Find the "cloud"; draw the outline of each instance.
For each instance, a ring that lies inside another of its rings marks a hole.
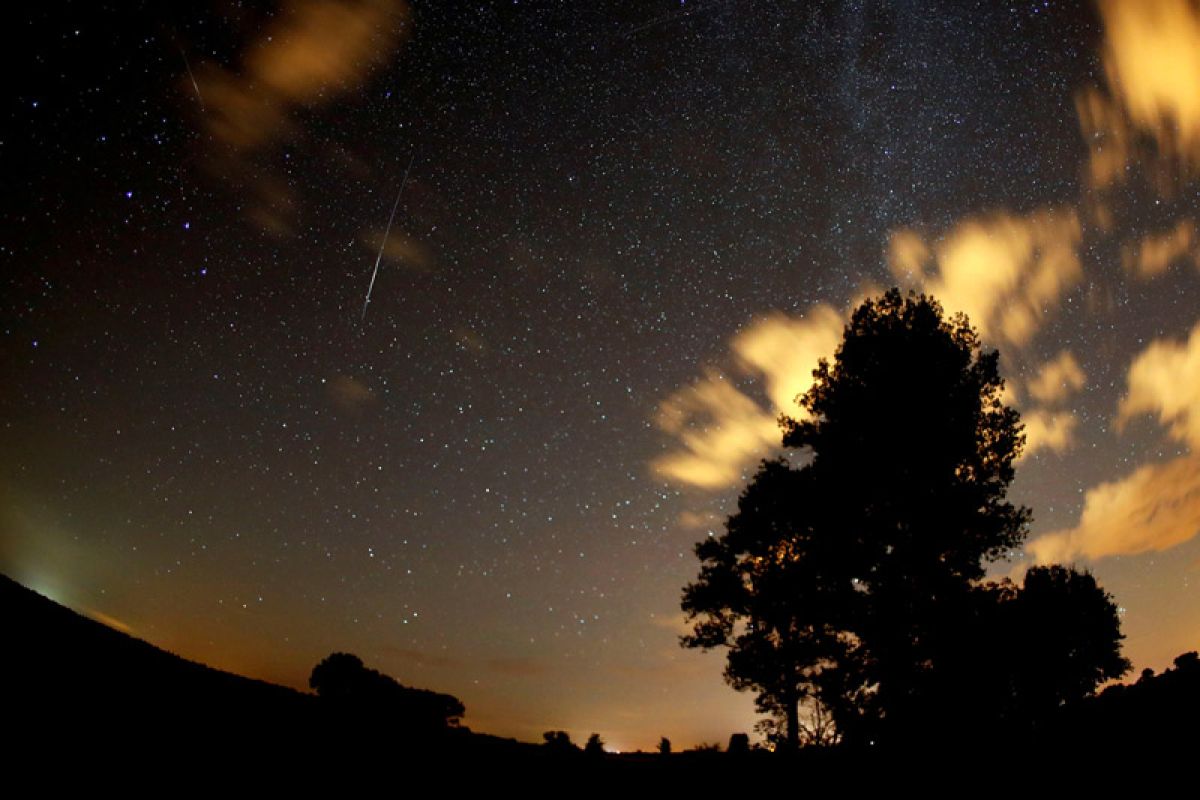
[[[1051,404],[1059,402],[1082,388],[1087,380],[1085,374],[1071,352],[1063,350],[1057,358],[1043,365],[1039,373],[1028,385],[1029,394],[1035,399],[1043,403]]]
[[[1060,454],[1073,445],[1074,433],[1078,420],[1072,413],[1049,411],[1039,409],[1022,414],[1022,421],[1025,425],[1026,443],[1020,458],[1026,458],[1041,450],[1049,450]]]
[[[413,271],[423,273],[431,271],[433,267],[433,258],[428,248],[414,238],[393,229],[388,234],[382,249],[383,258]],[[379,253],[385,230],[379,228],[364,233],[361,240],[364,246],[373,256]]]
[[[1129,251],[1125,260],[1126,269],[1141,278],[1153,278],[1164,272],[1179,259],[1185,256],[1197,243],[1195,225],[1189,220],[1182,220],[1173,229],[1165,233],[1148,235],[1139,244],[1136,255]],[[1200,264],[1200,252],[1193,254],[1193,258]]]
[[[1093,188],[1102,189],[1123,182],[1134,150],[1133,136],[1130,126],[1119,105],[1108,96],[1095,88],[1089,88],[1076,96],[1076,108],[1082,134],[1089,151],[1088,172],[1089,183]]]
[[[1128,392],[1119,405],[1117,423],[1122,426],[1135,416],[1141,414],[1155,414],[1175,439],[1188,443],[1192,448],[1200,448],[1200,322],[1192,330],[1187,341],[1157,340],[1136,356],[1131,365],[1128,376]]]
[[[795,403],[797,397],[806,392],[813,382],[812,373],[821,357],[832,356],[843,335],[845,318],[830,307],[822,304],[813,308],[804,319],[798,319],[782,314],[774,314],[758,321],[734,339],[732,347],[744,371],[750,374],[758,373],[765,376],[768,395],[773,404],[772,417],[785,412],[793,416],[801,412]]]
[[[649,623],[651,627],[667,631],[677,636],[689,635],[694,632],[694,623],[690,622],[685,614],[677,612],[676,613],[650,614]],[[673,655],[673,652],[668,654]]]
[[[326,382],[326,390],[329,397],[337,407],[345,411],[355,411],[375,401],[375,396],[369,387],[361,381],[350,376],[344,375],[338,375]]]
[[[833,355],[842,335],[845,317],[822,303],[801,319],[777,313],[758,320],[731,341],[735,372],[764,381],[769,408],[734,386],[723,374],[711,368],[694,384],[670,396],[660,404],[655,420],[658,427],[677,441],[678,449],[653,461],[650,468],[657,474],[671,480],[708,489],[724,488],[740,482],[743,470],[780,445],[782,436],[777,420],[782,412],[796,417],[800,412],[794,401],[812,385],[812,373],[820,357]]]
[[[254,149],[270,142],[291,126],[291,113],[298,108],[322,106],[359,85],[375,69],[386,61],[409,32],[407,5],[397,0],[298,0],[287,5],[262,35],[244,51],[240,74],[212,67],[201,70],[197,81],[209,112],[206,116],[212,134],[220,140],[239,149]]]
[[[651,465],[653,471],[661,476],[680,482],[710,489],[722,488],[740,481],[742,468],[753,462],[771,446],[779,444],[781,433],[775,418],[752,399],[731,385],[718,373],[709,370],[704,377],[689,387],[671,396],[661,404],[655,422],[661,430],[675,437],[682,449],[654,460]]]
[[[1120,103],[1129,121],[1155,139],[1161,153],[1195,163],[1200,159],[1200,6],[1190,0],[1101,0],[1100,9],[1105,31],[1102,59],[1110,92]]]
[[[925,266],[932,254],[920,235],[911,229],[899,229],[890,234],[888,244],[888,261],[893,273],[898,279],[915,283],[924,279]]]
[[[1082,269],[1077,251],[1082,234],[1077,212],[1067,209],[1044,209],[1022,216],[999,211],[961,221],[932,248],[909,229],[893,233],[888,249],[889,265],[895,278],[936,297],[948,313],[964,312],[985,339],[1000,339],[1019,346],[1027,344],[1050,311],[1081,278]]]
[[[1083,512],[1077,527],[1048,533],[1030,542],[1026,548],[1038,563],[1068,562],[1080,557],[1093,560],[1109,556],[1167,550],[1191,539],[1200,531],[1200,458],[1185,456],[1160,464],[1146,466],[1119,480],[1098,485],[1086,492]]]
[[[676,521],[676,524],[680,529],[692,531],[715,527],[721,524],[719,519],[716,514],[709,512],[702,513],[689,510],[684,510],[679,515]]]

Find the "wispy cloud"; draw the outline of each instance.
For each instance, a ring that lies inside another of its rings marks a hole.
[[[1041,535],[1029,543],[1026,549],[1038,563],[1068,562],[1081,557],[1092,560],[1110,556],[1167,550],[1193,538],[1200,530],[1200,459],[1187,455],[1164,463],[1145,466],[1118,480],[1100,484],[1086,492],[1084,508],[1077,526]]]
[[[1195,226],[1190,220],[1181,220],[1175,227],[1166,232],[1146,235],[1138,244],[1136,251],[1132,248],[1127,249],[1124,260],[1125,269],[1140,278],[1152,278],[1161,274],[1178,261],[1190,255],[1200,265],[1200,250],[1195,250],[1198,243]]]
[[[1086,376],[1075,357],[1070,351],[1064,350],[1054,359],[1044,364],[1035,378],[1028,383],[1029,394],[1040,402],[1050,404],[1061,402],[1074,393],[1082,389],[1086,382]]]
[[[654,473],[678,482],[708,489],[719,489],[740,483],[744,470],[781,443],[782,434],[778,425],[779,414],[799,415],[801,411],[794,400],[812,385],[812,372],[821,357],[832,356],[841,337],[845,318],[831,307],[819,304],[802,318],[775,313],[756,322],[732,340],[733,374],[762,381],[765,386],[768,407],[734,385],[726,375],[712,368],[690,386],[670,396],[660,404],[656,418],[657,426],[673,438],[676,448],[651,463]]]
[[[1021,457],[1026,458],[1042,450],[1049,450],[1056,453],[1066,452],[1074,442],[1074,436],[1078,421],[1077,417],[1069,411],[1052,411],[1041,409],[1036,409],[1022,414],[1022,421],[1025,426],[1026,444]]]
[[[348,375],[338,375],[326,382],[326,393],[335,406],[344,411],[356,411],[375,401],[374,394],[368,385],[360,380]]]
[[[1001,211],[962,220],[938,240],[928,242],[913,230],[905,229],[894,232],[888,246],[889,265],[894,276],[903,284],[936,296],[948,313],[964,312],[985,339],[1024,347],[1068,290],[1078,283],[1083,272],[1077,252],[1083,232],[1076,211],[1057,207],[1022,215]]]
[[[1200,162],[1200,6],[1190,0],[1101,0],[1100,9],[1105,31],[1102,59],[1110,90],[1134,125],[1154,138],[1162,153],[1190,161],[1194,165]]]
[[[1121,427],[1140,414],[1154,414],[1175,439],[1187,443],[1193,448],[1200,448],[1200,322],[1192,330],[1186,342],[1167,339],[1157,340],[1136,356],[1131,365],[1128,377],[1128,392],[1119,405],[1117,421]]]
[[[230,71],[209,66],[199,72],[198,83],[210,113],[206,117],[211,133],[220,140],[239,149],[253,149],[269,143],[290,128],[292,113],[301,108],[322,106],[355,88],[375,69],[387,61],[410,29],[407,5],[397,0],[298,0],[285,6],[272,23],[242,54],[240,71]]]

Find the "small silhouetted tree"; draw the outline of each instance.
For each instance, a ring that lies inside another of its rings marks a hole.
[[[672,751],[672,745],[670,740],[666,737],[662,737],[657,748],[658,753],[662,755],[670,755]]]
[[[1120,621],[1115,601],[1099,587],[1091,574],[1056,565],[1031,568],[1026,574],[1023,587],[1012,600],[1010,624],[1015,632],[1014,650],[1021,660],[1013,668],[1015,695],[1023,700],[1029,716],[1035,719],[1053,710],[1091,695],[1106,681],[1119,678],[1131,669],[1130,663],[1121,653]]]
[[[315,666],[310,675],[309,684],[323,701],[338,710],[364,716],[391,718],[396,722],[401,733],[416,733],[457,726],[466,709],[459,699],[451,695],[403,686],[391,677],[365,666],[357,656],[339,652],[330,655]]]
[[[732,755],[744,755],[750,752],[749,736],[745,733],[735,733],[731,735],[726,752]]]
[[[543,733],[544,745],[548,750],[558,753],[575,752],[579,750],[573,742],[572,742],[568,733],[560,730],[552,730]]]
[[[601,737],[598,733],[592,733],[587,740],[584,749],[585,754],[591,756],[599,756],[605,754],[604,743]]]
[[[361,659],[354,655],[342,652],[335,652],[318,663],[311,672],[308,686],[324,699],[331,700],[343,700],[348,699],[363,691],[363,682],[366,669]]]

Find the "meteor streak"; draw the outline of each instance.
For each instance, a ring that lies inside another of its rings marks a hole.
[[[184,62],[187,72],[192,83],[202,110],[206,112],[205,104],[197,82],[190,66],[190,63],[182,46],[177,44],[177,46]]]
[[[407,166],[390,215],[376,260],[366,295],[360,319],[360,323],[365,320],[365,315],[371,298],[371,294],[378,272],[392,224],[415,157],[414,152]]]

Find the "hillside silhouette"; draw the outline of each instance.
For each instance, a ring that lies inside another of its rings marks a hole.
[[[836,786],[847,768],[867,770],[866,784],[881,787],[898,778],[950,781],[947,768],[962,776],[993,759],[995,751],[962,755],[948,768],[944,750],[930,747],[924,754],[816,747],[786,754],[745,747],[745,736],[735,732],[725,753],[716,745],[688,750],[618,754],[602,752],[598,733],[591,751],[573,745],[563,731],[548,731],[544,743],[533,744],[478,733],[450,724],[407,732],[393,713],[358,712],[292,689],[218,670],[180,657],[68,609],[0,575],[0,617],[6,621],[5,656],[0,662],[6,730],[14,735],[12,762],[40,774],[64,764],[76,775],[110,775],[114,763],[155,784],[177,780],[180,774],[203,774],[208,781],[244,775],[271,786],[337,782],[339,786],[408,785],[408,773],[451,776],[474,785],[531,783],[557,789],[637,786],[646,791],[710,791],[719,786],[736,787],[751,774],[756,780],[775,781],[803,772],[808,787]],[[1006,745],[1029,764],[1061,768],[1064,755],[1084,755],[1114,746],[1143,759],[1197,743],[1193,720],[1200,709],[1200,658],[1189,652],[1159,676],[1146,671],[1135,684],[1110,686],[1104,693],[1068,707],[1037,734]],[[402,687],[420,696],[451,697]],[[923,760],[937,773],[916,771]]]
[[[452,752],[480,758],[507,758],[514,749],[538,748],[452,726],[432,731],[428,725],[408,725],[394,713],[395,697],[380,707],[356,708],[260,680],[240,676],[187,660],[73,611],[0,574],[0,618],[7,621],[0,670],[6,728],[21,731],[16,755],[40,759],[59,751],[102,761],[111,758],[153,759],[166,766],[214,756],[258,771],[313,759],[328,766],[386,753],[391,764],[406,754],[426,760],[434,752]],[[400,696],[458,701],[450,696],[404,687],[389,679],[388,690]]]

